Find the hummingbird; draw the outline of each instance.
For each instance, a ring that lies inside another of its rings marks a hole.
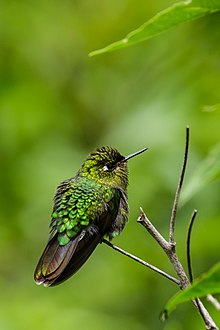
[[[93,152],[89,154],[75,176],[60,183],[54,197],[54,204],[51,217],[49,239],[36,267],[34,275],[35,282],[39,285],[43,283],[45,287],[54,286],[63,282],[73,275],[86,261],[97,246],[102,241],[103,237],[108,237],[110,240],[121,233],[128,219],[129,212],[127,191],[128,179],[128,172],[127,161],[137,155],[147,150],[147,147],[124,157],[115,149],[109,146],[98,148]]]

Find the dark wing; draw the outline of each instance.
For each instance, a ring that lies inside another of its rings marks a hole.
[[[80,237],[79,236],[73,240],[68,242],[65,246],[60,246],[58,243],[57,236],[54,236],[48,243],[38,263],[34,274],[34,278],[37,284],[44,283],[44,286],[48,286],[52,284],[56,279],[61,274],[68,264],[77,246]]]
[[[124,228],[125,225],[128,220],[129,211],[128,202],[127,192],[123,190],[119,189],[117,191],[118,201],[119,199],[119,205],[117,209],[117,214],[113,223],[110,229],[107,234],[110,240],[121,233]]]
[[[37,284],[44,283],[45,286],[54,286],[64,281],[74,274],[85,262],[89,257],[103,237],[110,229],[117,214],[120,201],[119,198],[119,194],[111,193],[111,198],[107,203],[102,200],[100,209],[97,213],[96,218],[93,217],[89,211],[87,212],[93,219],[90,223],[86,225],[85,216],[81,222],[79,217],[77,224],[77,228],[78,232],[71,238],[65,233],[71,230],[59,232],[60,228],[63,230],[63,223],[60,224],[60,219],[52,220],[52,229],[49,241],[39,261],[35,271],[34,277]],[[56,193],[55,200],[55,204],[60,205],[59,201],[63,202],[63,195],[65,200],[68,200],[66,193],[69,192],[62,183],[62,190],[63,194],[60,194],[60,198]],[[68,239],[67,243],[63,244],[62,237],[59,239],[60,235]],[[93,198],[97,199],[96,192],[93,190]],[[78,199],[82,198],[83,194],[79,195]],[[58,186],[58,192],[60,193],[61,191]],[[68,181],[65,185],[69,186]],[[56,207],[53,211],[56,212]],[[80,226],[80,223],[85,224]]]
[[[64,246],[60,246],[56,236],[51,239],[48,243],[40,259],[38,264],[34,275],[36,283],[39,284],[44,283],[44,286],[51,286],[56,285],[64,281],[74,274],[84,263],[86,261],[102,238],[102,235],[100,231],[95,225],[91,225],[88,229],[83,231],[75,238],[71,240]]]

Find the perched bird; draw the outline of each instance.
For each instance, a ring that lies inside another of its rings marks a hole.
[[[110,147],[102,147],[89,154],[76,175],[76,176],[64,181],[58,187],[54,199],[54,204],[50,226],[50,236],[46,247],[38,263],[34,274],[34,278],[37,284],[44,283],[44,286],[53,286],[59,284],[67,279],[75,273],[85,262],[105,235],[111,240],[122,231],[128,218],[128,203],[127,194],[128,176],[127,161],[131,158],[147,150],[146,148],[125,157],[120,154],[117,150]]]

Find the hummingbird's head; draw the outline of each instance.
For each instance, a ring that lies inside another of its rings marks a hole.
[[[127,160],[147,150],[146,148],[125,157],[120,154],[116,149],[109,147],[102,147],[97,149],[88,156],[82,166],[79,172],[80,175],[89,178],[96,180],[103,184],[108,184],[112,186],[119,187],[126,189],[128,182],[128,175]]]

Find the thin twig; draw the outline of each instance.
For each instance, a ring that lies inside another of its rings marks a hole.
[[[191,284],[193,281],[193,275],[191,259],[191,253],[190,249],[191,245],[191,237],[192,229],[196,215],[197,215],[197,210],[194,210],[191,217],[188,230],[187,237],[187,264],[188,266],[189,280]]]
[[[137,220],[137,222],[144,226],[150,234],[165,251],[165,252],[170,249],[170,244],[166,240],[154,226],[148,218],[142,208],[140,206],[140,211],[141,211],[140,215]]]
[[[118,252],[130,258],[143,265],[160,274],[168,279],[172,281],[176,284],[178,285],[180,284],[179,280],[170,275],[158,268],[152,265],[136,256],[128,252],[113,244],[107,240],[106,239],[102,239],[102,242],[109,246]]]
[[[210,294],[208,294],[206,300],[207,298],[207,301],[211,302],[215,308],[219,311],[220,311],[220,304],[218,300]]]
[[[175,246],[174,234],[175,224],[176,215],[179,199],[182,186],[185,174],[186,167],[187,163],[188,156],[189,142],[189,126],[187,126],[186,129],[186,139],[184,156],[183,163],[179,180],[175,196],[172,210],[171,214],[170,225],[170,230],[169,241],[172,246]]]
[[[189,224],[189,226],[187,236],[187,262],[189,278],[190,283],[192,284],[193,280],[193,275],[191,259],[191,235],[194,222],[195,218],[197,214],[197,210],[194,210],[191,217]],[[196,303],[200,313],[203,318],[204,322],[205,321],[205,317],[199,301],[198,298],[195,298],[195,303]]]
[[[204,306],[199,298],[198,298],[193,301],[204,321],[207,330],[219,330],[219,329],[211,317],[207,310]]]

